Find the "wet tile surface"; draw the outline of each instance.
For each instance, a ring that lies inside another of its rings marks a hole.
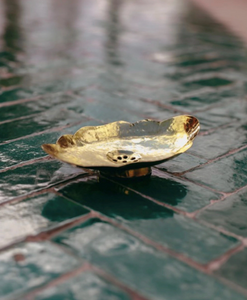
[[[154,203],[122,187],[117,186],[107,181],[99,182],[94,178],[78,182],[67,186],[59,190],[64,196],[76,202],[117,220],[134,230],[165,246],[185,254],[198,261],[205,263],[210,260],[219,256],[225,251],[237,245],[238,242],[227,238],[205,227]],[[175,200],[176,193],[178,198],[183,196],[186,191],[180,183],[172,182],[172,186],[166,190],[171,190],[172,195],[171,199]],[[155,185],[155,178],[149,182]],[[148,191],[144,190],[144,194],[148,195]],[[148,182],[144,182],[144,186],[148,185]],[[139,187],[134,187],[137,191]],[[182,237],[184,240],[181,245]],[[166,184],[160,183],[164,186]]]
[[[196,182],[198,182],[215,189],[219,191],[228,192],[232,192],[237,189],[247,185],[247,176],[246,161],[247,151],[243,150],[236,153],[223,158],[208,165],[185,174],[185,177],[191,179]]]
[[[188,170],[199,166],[207,161],[207,160],[185,153],[182,154],[169,161],[167,161],[161,164],[156,166],[159,169],[173,173],[177,173],[184,172],[188,171]],[[198,137],[193,146],[193,150],[198,143],[197,140],[201,138],[199,137]],[[194,151],[190,151],[194,154]]]
[[[247,237],[246,215],[247,211],[247,194],[246,189],[234,195],[221,202],[215,204],[201,213],[198,218],[225,229],[238,235],[245,237]]]
[[[17,239],[23,238],[29,235],[34,235],[40,232],[54,227],[71,219],[87,214],[89,211],[78,205],[52,193],[42,194],[42,195],[29,198],[28,199],[17,203],[13,203],[0,207],[1,228],[0,233],[1,238],[0,245],[2,247],[13,242]]]
[[[1,135],[0,142],[2,142],[14,139],[19,138],[25,133],[25,135],[30,135],[36,132],[52,129],[53,128],[67,125],[87,119],[82,115],[65,109],[51,109],[42,114],[29,117],[23,119],[5,123],[0,124]]]
[[[243,268],[245,251],[232,255],[246,237],[245,206],[247,180],[246,161],[246,119],[247,109],[246,44],[240,36],[233,35],[234,31],[219,23],[189,1],[146,1],[90,0],[60,1],[58,6],[53,0],[0,0],[0,213],[2,222],[0,238],[0,251],[7,245],[13,245],[5,253],[16,253],[18,246],[23,252],[15,257],[17,261],[6,258],[6,265],[1,270],[0,296],[13,292],[13,299],[18,300],[32,295],[38,299],[125,299],[141,299],[143,295],[150,300],[177,299],[200,300],[247,299],[247,290]],[[201,132],[188,152],[153,168],[153,174],[148,181],[115,183],[97,179],[92,172],[76,168],[51,159],[40,147],[44,143],[54,143],[60,135],[73,133],[83,126],[99,125],[118,120],[133,122],[143,119],[164,120],[180,114],[194,115],[200,120]],[[59,236],[56,241],[70,245],[73,251],[106,272],[98,277],[92,267],[77,273],[78,266],[63,247],[55,248],[46,241],[36,244],[18,244],[26,237],[49,239],[48,229]],[[105,215],[115,226],[96,221],[76,227],[75,219],[88,213],[90,207],[92,215]],[[217,275],[228,279],[232,288],[216,279]],[[30,264],[22,260],[24,254],[31,259]],[[151,240],[157,251],[146,246]],[[64,230],[63,224],[72,226],[69,232]],[[216,277],[203,274],[214,270]],[[132,236],[141,236],[144,244]],[[123,285],[120,290],[113,278]],[[36,287],[40,287],[38,293],[31,294]],[[244,25],[237,34],[244,34]],[[239,5],[234,7],[234,12],[239,9],[243,12]],[[231,234],[236,234],[240,238],[232,239]],[[121,232],[117,226],[129,229]],[[72,271],[54,281],[57,276]],[[220,230],[225,230],[229,234],[222,235]],[[133,293],[124,293],[129,287]],[[234,13],[229,14],[234,22]],[[191,261],[197,262],[190,268]],[[228,261],[223,264],[227,255]]]
[[[150,197],[155,200],[159,201],[165,204],[168,204],[184,211],[192,212],[197,210],[201,208],[210,203],[211,200],[216,200],[221,196],[218,194],[210,191],[193,183],[173,177],[168,176],[162,172],[158,172],[154,170],[151,180],[147,180],[139,183],[132,183],[126,184],[126,186],[146,196]]]
[[[0,183],[1,189],[0,196],[1,202],[19,196],[23,196],[29,193],[42,189],[42,188],[54,185],[57,183],[62,182],[70,177],[74,177],[85,172],[81,169],[72,167],[68,165],[65,165],[60,162],[52,160],[53,161],[46,161],[33,164],[7,171],[1,174],[1,179]]]
[[[246,268],[239,268],[239,265],[243,265],[242,266],[246,265],[247,261],[247,251],[246,249],[232,256],[220,269],[216,271],[216,274],[221,276],[231,281],[244,288],[246,287],[247,283],[247,279]]]
[[[28,161],[33,159],[37,159],[48,155],[42,150],[41,145],[47,143],[55,143],[60,136],[64,134],[73,134],[79,129],[84,126],[91,126],[102,125],[97,121],[89,121],[88,122],[86,118],[85,121],[79,122],[79,124],[74,126],[69,127],[62,130],[57,130],[53,132],[48,132],[32,136],[5,144],[1,146],[2,151],[1,153],[0,170],[3,170],[8,167],[23,163],[24,161]]]
[[[137,239],[126,234],[108,224],[95,220],[65,232],[53,240],[60,244],[65,245],[74,251],[79,257],[84,258],[101,267],[120,279],[131,287],[135,289],[141,290],[143,295],[155,299],[162,299],[166,298],[173,299],[211,299],[209,298],[219,299],[224,298],[230,300],[233,296],[242,300],[243,297],[232,292],[213,279],[191,268],[164,254],[159,253],[153,249],[143,244]],[[205,293],[201,293],[201,286],[205,287]]]
[[[84,300],[130,300],[131,298],[124,292],[107,282],[102,279],[96,275],[90,272],[85,272],[80,275],[65,282],[55,287],[47,289],[41,294],[36,296],[35,300],[55,299],[59,299]]]
[[[202,157],[206,159],[213,159],[223,155],[231,151],[231,150],[239,148],[246,145],[247,141],[246,135],[247,133],[247,124],[245,123],[240,125],[239,123],[234,123],[230,125],[204,136],[199,136],[193,146],[189,151],[192,154]]]
[[[48,242],[44,243],[27,243],[21,244],[9,250],[0,253],[0,272],[2,280],[0,284],[1,290],[0,295],[3,296],[11,295],[16,296],[28,290],[28,289],[36,287],[48,282],[52,279],[56,278],[62,274],[67,272],[79,265],[79,262],[74,258],[66,254]]]

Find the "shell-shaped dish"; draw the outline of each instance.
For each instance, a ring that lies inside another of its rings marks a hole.
[[[42,145],[43,150],[52,156],[64,162],[85,168],[104,170],[112,168],[133,169],[147,167],[157,164],[172,158],[186,151],[192,146],[193,140],[199,131],[200,127],[199,122],[195,117],[191,116],[181,115],[161,122],[147,119],[132,123],[123,121],[119,121],[99,126],[91,126],[83,127],[77,131],[73,136],[69,134],[61,136],[55,144],[46,144]]]

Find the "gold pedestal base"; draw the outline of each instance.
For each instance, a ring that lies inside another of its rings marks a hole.
[[[101,170],[100,174],[106,177],[119,178],[125,179],[132,178],[137,178],[149,176],[151,175],[151,167],[144,167],[144,168],[125,170],[117,170],[115,171],[111,170],[111,172],[102,172]]]

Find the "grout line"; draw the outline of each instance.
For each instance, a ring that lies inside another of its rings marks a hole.
[[[90,212],[84,215],[71,219],[73,220],[65,221],[61,224],[63,225],[56,225],[53,227],[48,229],[44,229],[44,230],[32,235],[27,235],[20,238],[19,239],[0,248],[0,252],[2,252],[12,248],[21,243],[30,242],[39,242],[43,241],[48,240],[57,234],[72,227],[84,222],[92,218],[92,212]]]
[[[121,282],[115,277],[101,269],[100,268],[93,265],[91,265],[92,270],[97,274],[102,277],[109,282],[113,284],[124,291],[128,294],[129,294],[132,300],[147,300],[149,299],[145,297],[141,295],[140,295],[138,291],[135,291],[130,288],[126,285]]]
[[[216,274],[213,274],[213,278],[217,279],[222,282],[225,286],[229,287],[234,290],[235,290],[239,293],[245,296],[246,298],[247,296],[247,290],[242,287],[243,286],[238,285],[235,283],[231,281]]]
[[[222,197],[221,198],[216,200],[212,200],[210,201],[211,203],[200,209],[193,212],[193,217],[195,217],[200,213],[207,209],[207,208],[212,206],[217,203],[225,200],[229,197],[230,197],[243,190],[247,188],[247,185],[244,186],[237,189],[232,192],[226,193],[220,192],[222,193]]]
[[[218,268],[233,255],[240,251],[245,247],[243,243],[239,245],[234,248],[229,250],[217,259],[213,260],[206,265],[198,263],[181,253],[179,253],[172,249],[168,248],[153,241],[139,233],[134,231],[131,229],[105,216],[98,213],[93,212],[94,216],[97,217],[103,221],[105,221],[120,229],[125,231],[136,237],[145,243],[151,246],[160,252],[164,252],[169,255],[188,265],[194,269],[206,274],[222,282],[228,286],[228,285],[224,279],[215,275],[213,272],[215,269],[218,262]],[[231,282],[231,288],[237,291],[246,296],[247,294],[247,290]]]
[[[6,172],[10,170],[12,170],[25,166],[37,163],[37,162],[46,161],[55,160],[50,156],[46,155],[46,156],[41,157],[25,161],[21,163],[13,165],[9,167],[3,168],[5,169],[0,169],[0,173],[2,173]]]
[[[216,200],[210,200],[210,203],[207,205],[195,211],[190,213],[190,217],[193,219],[195,219],[197,215],[201,213],[205,210],[212,206],[216,203],[223,201],[228,197],[227,193],[226,195],[221,195],[223,196]]]
[[[242,82],[235,82],[231,84],[229,84],[229,85],[216,88],[208,87],[203,87],[198,90],[195,90],[191,92],[184,93],[184,94],[180,96],[174,97],[168,100],[169,102],[174,101],[181,100],[181,101],[186,98],[196,96],[203,94],[211,93],[216,92],[221,92],[229,90],[235,87],[240,87],[242,84]],[[164,104],[158,100],[152,99],[139,98],[141,99],[139,100],[153,104],[157,106],[165,108],[169,110],[175,111],[179,113],[186,114],[191,114],[200,112],[204,112],[219,106],[223,103],[217,103],[214,105],[209,106],[204,109],[200,110],[197,110],[190,112],[179,109],[169,104]]]
[[[56,93],[51,93],[40,95],[35,96],[30,98],[24,98],[12,101],[8,101],[6,102],[0,103],[0,108],[2,107],[11,106],[28,102],[36,101],[41,99],[43,98],[47,98],[51,96],[62,95],[60,94],[64,94],[67,92],[54,92]]]
[[[218,202],[220,202],[224,200],[229,196],[232,194],[222,194],[222,198],[215,200],[211,200],[211,203],[200,209],[193,212],[188,212],[178,209],[175,207],[165,203],[161,202],[143,194],[129,187],[124,185],[119,182],[116,182],[108,178],[104,177],[104,178],[113,183],[118,185],[139,195],[144,198],[157,204],[158,205],[162,206],[184,216],[194,220],[194,221],[212,229],[216,230],[216,231],[235,238],[243,243],[247,246],[247,239],[216,227],[210,224],[210,225],[206,222],[200,220],[195,217],[200,213],[200,212]],[[79,203],[78,202],[71,199],[65,195],[61,194],[59,191],[55,190],[55,193],[65,198],[70,201],[71,201],[77,204]],[[82,204],[78,204],[88,209],[91,210],[91,208]],[[95,174],[89,174],[88,176],[97,175]],[[60,186],[64,186],[63,182]],[[247,186],[243,187],[247,189]],[[80,180],[80,178],[77,179]]]
[[[213,272],[220,268],[231,256],[243,250],[244,249],[244,245],[242,242],[241,244],[229,250],[219,257],[215,259],[214,259],[207,264],[206,267],[210,272]]]
[[[18,202],[37,195],[42,194],[46,192],[54,192],[54,188],[59,187],[60,185],[62,186],[69,183],[74,180],[85,177],[89,176],[89,174],[82,173],[80,174],[76,173],[75,175],[68,176],[68,177],[61,181],[56,183],[51,183],[49,184],[44,188],[37,189],[36,191],[30,192],[22,196],[19,196],[8,199],[1,202],[0,201],[0,206],[15,202]]]
[[[4,145],[21,140],[23,140],[32,137],[40,135],[45,133],[58,132],[64,129],[72,127],[77,125],[82,124],[85,122],[92,120],[93,119],[85,116],[84,115],[85,120],[84,121],[80,121],[73,123],[72,123],[65,125],[53,128],[44,130],[43,131],[35,132],[31,134],[24,136],[9,140],[8,140],[4,142],[0,143],[0,147],[2,145]]]
[[[57,235],[61,232],[69,229],[77,225],[85,222],[89,220],[93,217],[93,214],[90,210],[90,212],[82,216],[74,218],[73,219],[72,221],[69,221],[65,223],[60,226],[55,227],[45,231],[43,231],[35,235],[28,235],[25,239],[26,242],[37,242],[51,239],[52,237]]]
[[[247,145],[241,146],[243,147],[233,149],[224,154],[212,159],[210,159],[206,162],[192,168],[188,170],[179,173],[175,173],[179,176],[181,176],[189,172],[191,172],[198,169],[202,168],[206,165],[213,163],[224,158],[241,151],[247,148]]]
[[[71,249],[70,249],[63,245],[57,243],[51,240],[50,243],[51,243],[58,248],[76,259],[87,264],[89,268],[88,270],[90,270],[103,279],[114,285],[118,287],[122,290],[129,294],[132,300],[150,300],[145,297],[145,298],[142,296],[137,292],[133,290],[123,283],[121,282],[109,273],[108,273],[102,269],[100,267],[96,266],[90,262],[86,261],[78,255]]]
[[[148,300],[148,298],[144,297],[133,290],[126,285],[121,282],[114,277],[98,267],[97,267],[86,261],[79,268],[75,269],[64,274],[42,286],[37,288],[35,288],[30,292],[23,296],[26,300],[30,300],[35,299],[32,297],[34,297],[43,291],[61,284],[72,278],[73,278],[85,272],[90,271],[102,278],[102,279],[115,286],[119,288],[124,292],[128,294],[132,300]],[[58,246],[57,243],[56,246]],[[58,247],[61,248],[63,247]]]
[[[40,241],[49,239],[63,231],[75,226],[75,225],[80,224],[92,218],[98,218],[103,221],[105,221],[111,224],[116,227],[128,232],[132,235],[140,239],[145,243],[150,245],[154,247],[158,250],[165,252],[178,259],[200,270],[204,270],[204,272],[207,272],[206,268],[202,265],[198,263],[186,256],[171,249],[157,243],[147,238],[141,234],[130,229],[108,217],[103,215],[99,212],[95,211],[84,205],[78,204],[90,210],[88,214],[69,223],[64,224],[63,226],[52,229],[38,234],[33,236],[29,236],[24,240],[29,241]],[[77,204],[78,203],[57,192],[57,194]]]
[[[83,265],[78,268],[75,269],[64,274],[63,274],[57,278],[50,281],[48,283],[36,288],[35,288],[23,296],[27,300],[35,299],[32,297],[34,297],[41,292],[45,290],[56,286],[63,283],[68,280],[84,272],[88,271],[92,269],[90,265],[86,262]]]
[[[1,85],[1,91],[5,92],[12,91],[12,90],[20,88],[21,86],[19,83],[18,85],[14,85],[8,86]]]
[[[154,170],[153,175],[161,176],[163,175],[158,174],[161,173],[165,174],[162,176],[164,176],[170,177],[186,181],[209,190],[213,192],[221,195],[225,195],[226,193],[216,190],[208,186],[204,185],[199,182],[195,182],[188,178],[181,176],[180,173],[173,173],[166,171],[163,170],[156,167],[154,167]]]
[[[0,202],[0,207],[4,205],[16,202],[19,202],[27,199],[33,197],[46,193],[53,192],[53,188],[51,187],[44,187],[46,188],[36,191],[32,192],[23,196],[18,196],[4,201]]]
[[[195,261],[189,257],[188,257],[182,253],[180,253],[163,245],[160,244],[133,230],[127,226],[123,225],[112,219],[98,212],[94,211],[92,213],[93,217],[98,218],[103,221],[107,222],[115,227],[116,227],[134,236],[139,239],[146,244],[151,246],[157,250],[161,252],[164,252],[177,259],[196,269],[201,271],[205,273],[211,273],[209,272],[211,271],[206,268],[202,264]]]
[[[235,120],[224,124],[217,127],[212,128],[208,130],[199,132],[198,135],[199,136],[203,136],[208,135],[212,133],[213,133],[219,129],[223,129],[228,127],[233,124],[237,123],[237,121],[239,121],[236,117]],[[192,113],[194,113],[193,111]]]
[[[85,222],[93,218],[97,218],[110,224],[136,237],[145,243],[151,246],[160,252],[164,252],[169,255],[173,257],[195,269],[213,277],[215,277],[213,273],[212,273],[215,269],[213,266],[219,262],[224,263],[227,258],[228,260],[230,256],[239,251],[244,247],[243,244],[229,251],[222,256],[218,258],[214,261],[210,262],[206,265],[200,264],[181,253],[179,253],[171,249],[157,243],[153,241],[139,233],[134,231],[128,227],[126,227],[112,219],[105,216],[100,213],[95,211],[91,211],[91,212],[70,222],[63,225],[44,232],[42,232],[34,236],[27,236],[23,241],[30,242],[36,242],[45,240],[49,239],[63,231]],[[239,287],[233,283],[231,287],[239,291]],[[247,290],[241,289],[241,293],[247,294]],[[11,248],[14,244],[4,248]],[[222,278],[216,277],[217,279],[222,281]],[[140,298],[135,298],[136,300],[143,299],[139,297]],[[5,249],[1,249],[2,252]]]
[[[246,247],[247,247],[246,240],[247,239],[234,233],[224,229],[224,228],[216,226],[216,225],[209,223],[206,221],[201,219],[195,218],[194,220],[201,224],[217,231],[227,236],[233,237],[234,238],[240,241]]]
[[[192,183],[204,188],[209,190],[215,193],[223,195],[226,195],[227,193],[222,192],[218,190],[214,189],[210,187],[200,183],[201,182],[196,182],[188,178],[178,175],[175,176],[181,179],[185,180]]]
[[[38,112],[40,113],[35,113],[19,117],[15,118],[2,121],[0,121],[0,125],[1,125],[13,122],[18,121],[25,119],[31,118],[37,116],[38,116],[42,113]]]
[[[176,107],[174,107],[171,105],[167,104],[163,104],[157,100],[155,100],[144,98],[138,98],[143,102],[144,102],[152,104],[156,106],[164,108],[172,112],[182,113],[183,114],[187,115],[188,113],[187,111],[181,110]]]
[[[201,211],[202,211],[217,202],[223,201],[228,196],[227,194],[223,195],[220,199],[211,201],[211,203],[200,209],[196,211],[192,212],[188,212],[178,209],[177,208],[165,203],[163,203],[150,197],[143,194],[135,190],[120,183],[117,183],[118,184],[123,187],[139,195],[144,198],[149,200],[157,204],[173,211],[176,213],[183,215],[188,218],[193,220],[198,223],[202,224],[205,226],[215,230],[218,232],[225,234],[225,235],[233,237],[242,242],[247,248],[247,239],[244,238],[236,235],[223,229],[217,227],[210,224],[210,225],[206,222],[200,220],[196,218],[196,215]],[[113,180],[108,179],[110,178],[105,178],[108,180],[116,184]]]
[[[122,187],[139,195],[144,198],[149,200],[159,205],[171,210],[175,212],[186,216],[188,213],[185,211],[179,209],[173,206],[166,203],[164,203],[153,198],[149,196],[142,194],[142,193],[135,190],[119,182],[117,182],[102,175],[101,175],[103,178],[115,184],[117,184]]]
[[[140,113],[140,112],[133,110],[127,108],[119,104],[115,103],[114,106],[117,108],[119,108],[125,111],[125,112],[133,114],[139,117],[139,116],[146,119],[150,118],[148,116],[148,115]],[[78,99],[78,97],[81,97],[75,93],[77,92],[76,91],[72,91],[70,95]],[[99,121],[103,123],[106,123],[106,121],[93,118],[94,120]],[[107,106],[110,106],[110,104],[106,101],[107,102],[103,101]],[[86,115],[84,116],[91,117],[87,115]],[[99,89],[98,87],[95,88]],[[132,123],[131,121],[130,123]]]

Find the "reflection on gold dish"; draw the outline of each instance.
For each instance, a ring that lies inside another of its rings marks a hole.
[[[131,123],[123,121],[119,121],[100,126],[91,126],[83,127],[77,131],[73,136],[69,134],[61,136],[55,144],[46,144],[42,145],[43,150],[52,156],[64,162],[72,164],[80,167],[99,170],[103,174],[108,176],[124,178],[142,177],[151,174],[151,166],[161,163],[174,157],[186,151],[192,146],[193,140],[199,131],[200,127],[199,122],[195,117],[191,116],[182,115],[160,122],[152,120],[142,120],[135,123]]]

